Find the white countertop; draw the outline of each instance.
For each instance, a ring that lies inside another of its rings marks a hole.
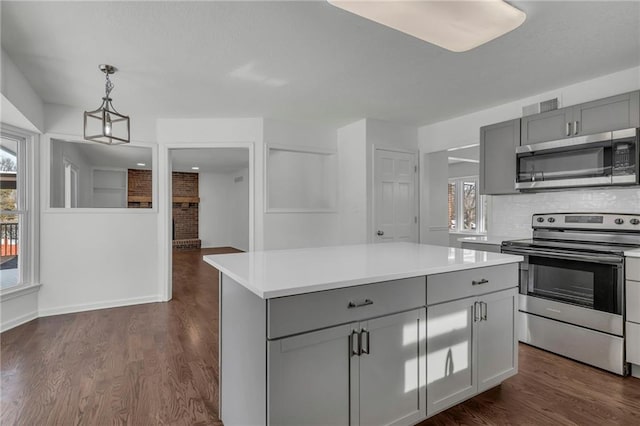
[[[624,252],[624,254],[627,258],[628,257],[640,258],[640,249],[635,249],[631,250],[628,250]]]
[[[524,259],[519,256],[410,243],[382,243],[374,244],[252,252],[217,255],[208,255],[203,257],[204,261],[218,269],[263,299],[287,296],[377,282],[497,265],[519,262]]]
[[[468,242],[484,244],[499,245],[504,241],[520,239],[525,239],[526,237],[517,238],[513,237],[499,236],[493,236],[488,235],[484,236],[470,236],[459,238],[458,239],[459,242],[464,242],[464,241]]]

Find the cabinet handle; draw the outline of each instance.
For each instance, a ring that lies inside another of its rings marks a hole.
[[[359,356],[361,351],[360,346],[360,335],[356,330],[352,330],[351,334],[349,336],[349,353],[350,357],[358,355]],[[354,350],[353,346],[354,342],[358,344],[357,348]],[[353,336],[355,335],[356,337]]]
[[[348,302],[348,304],[347,308],[350,309],[366,306],[371,305],[374,303],[373,301],[369,299],[365,299],[364,302],[358,303],[351,301]]]
[[[478,308],[478,304],[479,302],[475,301],[477,302],[474,302],[473,310],[473,314],[474,322],[478,322],[480,319],[478,315],[480,310]]]
[[[361,346],[360,353],[363,354],[370,354],[370,336],[369,332],[365,329],[361,329],[360,336],[365,335],[366,348],[365,350],[365,345],[362,345],[362,339],[361,342]]]
[[[578,135],[579,131],[579,121],[575,121],[574,124],[574,135]]]
[[[482,316],[481,320],[487,321],[487,306],[486,302],[480,302],[482,311]]]
[[[571,136],[571,124],[572,123],[568,122],[566,124],[566,136]]]
[[[474,280],[472,281],[472,285],[480,285],[485,284],[489,282],[488,280],[483,278],[484,279],[482,279],[478,281]]]

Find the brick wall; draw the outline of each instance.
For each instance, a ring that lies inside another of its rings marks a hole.
[[[173,202],[172,207],[175,236],[173,246],[180,249],[200,248],[200,242],[198,234],[199,227],[198,222],[199,215],[198,206],[198,202],[192,201],[188,202]],[[173,197],[180,197],[199,198],[199,182],[197,173],[177,172],[172,172],[172,193]]]
[[[172,191],[173,197],[199,197],[198,182],[199,173],[177,172],[172,172],[172,183],[173,189]]]
[[[129,169],[128,172],[128,197],[135,197],[135,201],[129,199],[128,204],[128,208],[148,208],[152,207],[152,175],[151,170]]]
[[[173,247],[180,249],[200,248],[201,244],[199,239],[198,208],[199,185],[197,173],[173,172],[172,177],[173,197],[182,197],[181,201],[172,203],[172,214],[174,226],[174,235]],[[128,169],[128,196],[132,197],[128,203],[128,208],[145,208],[152,207],[152,174],[150,170]],[[193,199],[185,201],[184,197]]]

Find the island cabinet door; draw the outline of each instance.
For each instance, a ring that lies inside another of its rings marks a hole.
[[[515,323],[517,312],[517,289],[512,289],[481,296],[478,299],[481,320],[477,322],[478,331],[477,335],[478,383],[478,393],[497,385],[507,378],[517,373],[517,340]]]
[[[352,348],[357,352],[357,342],[351,340],[357,340],[357,322],[268,342],[268,379],[267,414],[270,426],[337,425],[348,425],[350,420],[350,372],[357,369],[357,355],[351,356]],[[356,360],[354,369],[350,366]]]
[[[412,425],[426,417],[425,388],[425,308],[420,308],[412,311],[390,315],[366,321],[360,323],[360,350],[358,390],[351,395],[359,397],[359,416],[354,416],[352,424],[367,425]],[[351,400],[354,407],[358,401]]]
[[[427,307],[427,357],[426,361],[427,371],[427,412],[429,416],[448,408],[474,395],[477,390],[475,372],[471,367],[475,364],[474,335],[478,312],[474,319],[474,308],[477,304],[477,299],[473,297]]]

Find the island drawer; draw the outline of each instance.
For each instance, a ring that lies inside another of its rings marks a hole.
[[[626,279],[640,281],[640,258],[634,258],[626,257]]]
[[[486,267],[438,274],[427,276],[427,305],[431,305],[435,304],[468,297],[480,295],[518,286],[518,263]]]
[[[426,281],[424,276],[344,288],[271,299],[267,300],[267,338],[272,339],[315,330],[340,324],[358,321],[424,306],[426,298]]]

